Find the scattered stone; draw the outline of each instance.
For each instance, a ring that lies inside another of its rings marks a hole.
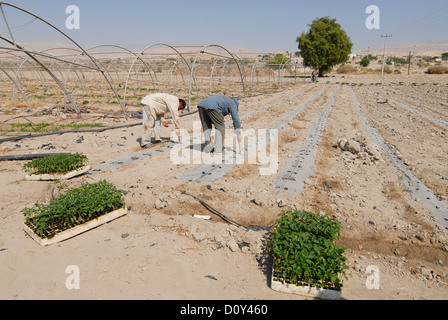
[[[244,247],[248,247],[250,244],[244,241],[243,241],[239,243],[238,244],[239,248],[242,249]]]
[[[154,204],[154,207],[157,209],[162,209],[166,207],[167,205],[168,204],[164,201],[160,199],[157,199]]]
[[[202,241],[206,238],[206,234],[204,233],[194,232],[193,234],[192,232],[192,236],[196,241],[200,242]]]
[[[420,271],[423,277],[424,277],[428,280],[432,280],[434,277],[433,272],[429,269],[424,266],[423,265],[420,269]]]
[[[190,229],[190,232],[193,238],[194,239],[199,242],[203,241],[206,238],[206,234],[204,233],[202,233],[197,230],[197,226],[194,224],[193,224]]]
[[[287,206],[286,202],[281,199],[277,199],[276,202],[278,205],[278,207],[283,207]]]
[[[357,154],[361,152],[361,148],[360,144],[357,141],[353,140],[349,140],[351,141],[347,141],[344,146],[344,150],[345,150],[353,154]]]
[[[253,198],[255,199],[253,199],[249,201],[259,206],[263,206],[263,201],[259,199]]]
[[[424,242],[424,240],[425,240],[423,236],[419,234],[416,234],[415,236],[419,241]]]
[[[227,247],[233,252],[234,252],[238,251],[239,247],[235,240],[234,239],[230,239],[226,244]]]
[[[342,139],[338,142],[338,146],[341,150],[345,151],[345,145],[348,141],[346,139]]]
[[[52,143],[49,143],[41,145],[40,149],[47,150],[57,149],[53,146],[53,144]]]

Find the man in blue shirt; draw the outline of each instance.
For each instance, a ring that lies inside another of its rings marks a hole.
[[[239,104],[237,98],[230,98],[224,95],[215,95],[201,101],[198,105],[199,114],[204,132],[205,140],[206,145],[204,149],[205,152],[212,152],[211,136],[212,124],[215,128],[216,132],[214,154],[221,154],[224,148],[225,134],[225,128],[224,117],[230,114],[232,118],[234,130],[237,135],[239,143],[242,139],[241,132],[241,125],[238,113]]]

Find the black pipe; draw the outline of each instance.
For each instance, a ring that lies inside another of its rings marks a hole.
[[[242,227],[248,230],[262,230],[267,231],[277,223],[277,220],[275,221],[271,224],[267,226],[260,226],[256,225],[256,226],[253,225],[245,226],[229,218],[209,205],[207,203],[193,195],[186,192],[187,191],[182,191],[181,194],[184,194],[192,197],[197,200],[207,209],[211,212],[220,217],[224,220],[229,223],[237,226]]]
[[[40,158],[44,158],[50,156],[62,154],[68,154],[66,153],[48,153],[44,154],[32,154],[16,155],[0,156],[0,161],[14,161],[27,160],[31,160]]]
[[[25,135],[13,137],[0,139],[0,144],[4,142],[11,141],[17,141],[28,138],[43,137],[41,136],[55,135],[69,133],[83,133],[98,132],[102,132],[108,130],[124,128],[142,125],[142,121],[138,123],[130,124],[111,127],[107,127],[95,129],[82,129],[62,131],[51,132]],[[185,114],[178,115],[181,117],[187,116],[199,112],[196,110]],[[139,117],[138,113],[134,113],[134,117],[138,118]],[[164,119],[171,119],[171,117],[167,117]]]

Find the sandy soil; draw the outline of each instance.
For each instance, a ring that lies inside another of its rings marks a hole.
[[[335,217],[342,223],[342,239],[338,242],[346,247],[350,276],[341,292],[344,299],[446,299],[448,295],[448,232],[422,200],[404,185],[405,176],[369,134],[362,120],[363,114],[410,171],[436,195],[439,205],[448,206],[448,127],[448,78],[444,76],[386,76],[378,81],[378,76],[354,75],[323,78],[317,83],[301,81],[281,92],[241,99],[240,108],[244,130],[278,128],[278,168],[273,175],[260,175],[260,169],[267,166],[259,158],[257,163],[234,164],[229,173],[212,181],[189,181],[183,179],[184,175],[203,164],[173,162],[172,149],[156,152],[139,148],[141,129],[139,125],[96,133],[71,133],[0,143],[0,155],[64,152],[83,152],[96,170],[67,181],[38,182],[26,181],[22,167],[25,161],[1,161],[0,228],[0,299],[223,299],[304,300],[303,296],[278,292],[270,288],[270,259],[263,242],[270,232],[250,230],[227,223],[209,211],[185,191],[201,199],[228,217],[244,225],[266,226],[274,222],[278,214],[289,207],[297,207]],[[48,247],[41,247],[24,232],[22,208],[49,201],[54,196],[87,182],[91,183],[104,179],[127,192],[125,198],[129,213],[125,216],[68,240]],[[305,168],[299,168],[295,181],[304,190],[297,193],[277,193],[275,186],[278,177],[303,145],[316,154],[310,176],[304,176]],[[1,125],[20,114],[33,122],[74,121],[55,115],[33,116],[25,112],[0,115]],[[141,120],[88,114],[85,121],[91,119],[109,126],[137,123]],[[65,270],[72,265],[79,267],[80,289],[68,290],[65,281],[72,275]],[[379,269],[379,289],[373,289],[367,285],[369,265]],[[199,118],[196,113],[181,118],[182,126],[191,133]],[[358,150],[347,151],[340,146],[343,139],[357,142]],[[169,139],[172,127],[162,129],[162,135]],[[210,215],[212,220],[198,219],[192,215]],[[315,123],[323,124],[311,135]],[[168,141],[154,149],[173,145]],[[113,169],[106,168],[111,163],[117,164]],[[10,121],[25,122],[22,117]],[[315,138],[309,145],[306,141],[309,137]]]

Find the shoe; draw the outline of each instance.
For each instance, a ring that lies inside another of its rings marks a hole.
[[[155,145],[153,143],[149,143],[147,144],[141,145],[141,148],[144,149],[149,148]]]
[[[203,152],[206,153],[210,153],[214,152],[214,147],[212,143],[207,144],[203,149]]]

